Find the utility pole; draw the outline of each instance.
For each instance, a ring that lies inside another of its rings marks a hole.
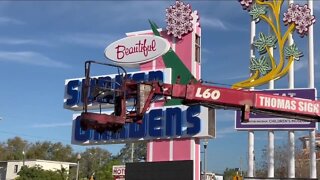
[[[206,175],[207,171],[207,151],[208,139],[205,139],[204,142],[204,179],[206,180],[207,178],[207,173]]]
[[[25,166],[25,150],[22,151],[23,157],[23,166]]]
[[[134,143],[131,143],[131,162],[134,162]]]
[[[80,154],[77,154],[77,167],[76,176],[76,180],[80,179],[79,178],[79,168],[81,156]]]
[[[240,176],[243,176],[242,171],[242,156],[240,156]]]

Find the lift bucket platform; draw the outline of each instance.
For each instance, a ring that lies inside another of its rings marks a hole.
[[[122,67],[111,64],[102,63],[94,61],[85,61],[85,79],[82,91],[83,111],[79,117],[82,129],[85,130],[90,129],[94,129],[101,133],[107,130],[112,131],[116,131],[122,128],[125,123],[126,115],[126,106],[125,87],[124,83],[126,82],[127,74],[125,70]],[[99,79],[100,83],[93,83],[93,85],[89,84],[93,82],[90,76],[90,69],[92,63],[97,64],[118,68],[118,73],[121,77],[120,84],[114,80],[103,80]],[[114,107],[112,113],[110,114],[103,113],[101,108],[105,104],[109,104]],[[92,103],[99,103],[100,108],[100,112],[94,112],[96,111],[89,112],[88,106]],[[103,84],[103,86],[100,85]]]
[[[84,130],[93,129],[101,133],[105,131],[118,131],[123,127],[125,123],[142,123],[142,119],[145,112],[147,111],[153,96],[152,92],[153,88],[152,83],[141,83],[128,79],[126,71],[120,66],[92,61],[85,61],[85,79],[82,91],[83,111],[79,117],[82,129]],[[92,63],[118,68],[118,73],[121,80],[99,79],[99,82],[91,83],[95,80],[90,77],[90,69]],[[110,114],[106,114],[101,110],[106,104],[113,106],[113,110]],[[100,106],[100,111],[89,111],[90,103],[98,103]]]

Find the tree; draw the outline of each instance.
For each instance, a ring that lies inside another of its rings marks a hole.
[[[135,162],[144,161],[146,158],[146,151],[147,153],[146,146],[146,142],[136,142],[134,143],[134,147],[133,162]],[[131,143],[127,143],[120,151],[120,153],[116,158],[120,160],[120,161],[124,163],[129,162],[131,162],[132,146],[132,144]]]
[[[19,137],[15,137],[12,139],[8,139],[6,143],[2,143],[0,146],[1,157],[0,158],[2,160],[22,160],[23,158],[23,153],[21,152],[25,151],[28,145],[27,141],[26,141]]]
[[[283,178],[287,177],[288,171],[288,163],[289,153],[288,148],[289,150],[289,145],[287,143],[276,146],[274,152],[274,162],[275,178]],[[307,149],[303,149],[301,145],[297,145],[295,151],[295,165],[296,177],[299,178],[305,178],[309,176],[309,153]],[[261,158],[261,159],[258,164],[257,169],[256,176],[259,177],[267,177],[268,170],[267,157],[267,148],[264,148]]]
[[[59,142],[57,143],[53,143],[49,141],[46,141],[42,142],[37,142],[33,144],[29,145],[28,151],[26,153],[26,157],[29,159],[43,159],[48,160],[63,161],[72,162],[76,160],[75,155],[71,146],[69,145],[63,145],[63,144]]]
[[[91,148],[87,148],[82,154],[81,152],[80,167],[80,177],[87,177],[92,175],[94,173],[97,178],[95,179],[99,179],[99,175],[100,177],[103,173],[103,167],[106,166],[111,159],[111,154],[110,152],[99,147],[93,147]]]
[[[53,143],[49,141],[30,143],[23,139],[19,137],[14,137],[16,138],[6,140],[8,141],[4,143],[0,143],[0,160],[6,161],[7,160],[22,160],[23,158],[30,159],[42,159],[46,160],[59,161],[76,162],[77,158],[77,153],[74,153],[72,147],[69,145],[64,145],[60,142],[56,143]],[[102,177],[112,177],[112,166],[115,164],[120,165],[120,160],[113,158],[110,152],[99,147],[93,147],[91,148],[87,148],[85,151],[81,153],[80,166],[80,177],[88,177],[95,173],[96,180],[106,179]],[[64,179],[66,173],[67,173],[65,169],[54,171],[45,171],[40,168],[42,167],[24,167],[20,173],[20,180],[29,179],[49,179],[48,178],[53,180],[59,175],[60,178],[56,179]],[[69,179],[74,179],[76,172],[76,168],[71,168],[69,174]],[[138,155],[137,158],[143,157],[145,156],[141,155],[139,150],[146,149],[138,145],[136,146],[137,150],[135,151]],[[22,152],[25,151],[25,158]]]
[[[275,177],[280,178],[282,178],[287,176],[288,164],[288,158],[289,156],[288,151],[289,147],[288,144],[281,144],[283,145],[278,145],[275,147],[274,154],[274,169]],[[257,171],[256,176],[259,177],[267,177],[268,166],[267,159],[268,159],[267,154],[267,149],[266,147],[261,151],[263,151],[262,155],[257,167]]]
[[[238,172],[236,168],[231,168],[233,169],[226,168],[224,171],[223,175],[223,179],[226,180],[232,180],[234,176],[235,176],[239,173]]]
[[[111,160],[104,166],[103,167],[101,170],[102,174],[100,174],[100,178],[96,179],[98,180],[113,179],[112,172],[113,166],[115,165],[119,165],[122,163],[117,159],[113,159]]]
[[[67,171],[64,169],[63,168],[60,170],[55,171],[45,170],[42,169],[41,166],[32,166],[34,167],[23,166],[19,172],[18,173],[19,177],[16,178],[16,180],[24,180],[37,179],[56,180],[62,180],[67,179]]]

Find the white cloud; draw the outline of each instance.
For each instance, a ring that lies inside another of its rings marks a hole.
[[[48,124],[50,123],[42,124],[35,124],[30,127],[34,128],[50,128],[61,127],[65,127],[72,126],[72,123],[70,122],[66,122],[68,123],[54,123]]]
[[[233,128],[235,127],[230,127],[232,126],[221,129],[217,129],[216,131],[217,131],[216,133],[218,138],[224,137],[230,134],[233,134],[238,132]]]
[[[41,54],[36,52],[27,51],[17,52],[12,52],[0,51],[0,61],[5,61],[18,63],[34,65],[39,66],[47,67],[64,68],[69,68],[70,66],[64,63],[53,60],[52,59]]]
[[[297,61],[299,62],[295,62],[294,65],[294,70],[297,71],[298,71],[307,67],[308,63],[305,61]]]
[[[244,79],[242,80],[246,79],[250,77],[249,74],[249,72],[247,75],[243,74],[244,75],[232,75],[228,77],[229,76],[225,76],[220,79],[221,80],[238,80],[242,79],[240,80]]]
[[[215,18],[210,18],[210,19],[206,17],[202,16],[200,19],[200,22],[203,26],[215,29],[224,30],[228,30],[228,29],[224,23],[219,19]]]
[[[0,25],[7,24],[21,25],[26,24],[24,22],[19,20],[7,17],[0,17]]]
[[[51,46],[51,44],[47,42],[39,40],[27,39],[8,38],[3,37],[1,38],[0,36],[0,44],[13,45],[40,45]]]
[[[119,39],[117,36],[113,35],[102,34],[88,33],[73,33],[75,34],[70,34],[59,37],[59,40],[63,42],[74,44],[82,45],[92,47],[107,47],[105,46],[116,40]]]

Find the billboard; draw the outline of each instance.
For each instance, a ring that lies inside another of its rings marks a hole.
[[[303,121],[296,119],[278,117],[259,113],[251,113],[249,121],[250,122],[242,123],[240,118],[241,112],[236,110],[235,117],[235,126],[236,130],[289,130],[287,129],[294,130],[307,130],[314,129],[317,127],[315,122],[311,122]],[[299,100],[298,98],[302,98],[314,100],[316,97],[316,89],[312,88],[303,88],[299,89],[283,89],[271,90],[255,91],[258,92],[262,92],[266,94],[278,95],[284,97],[295,97],[298,102]],[[287,102],[287,105],[285,102],[283,108],[291,108],[295,107],[298,109],[301,107],[299,103],[295,104],[294,102]]]
[[[79,78],[69,79],[65,80],[64,103],[64,108],[74,111],[82,111],[83,109],[82,91],[84,83],[84,78]],[[147,71],[143,71],[131,72],[127,74],[128,78],[134,80],[138,82],[145,81],[153,81],[155,80],[166,83],[171,83],[171,68],[166,68],[164,69],[158,69]],[[118,89],[121,84],[121,75],[117,74],[111,74],[109,75],[105,75],[95,76],[91,77],[90,82],[90,86],[89,91],[94,90],[94,86],[101,86],[99,87],[112,86],[105,81],[115,81],[113,87],[108,87],[111,88]],[[88,105],[88,109],[94,110],[95,109],[99,109],[100,107],[105,108],[111,108],[110,104],[106,103],[101,104],[96,102],[97,103],[92,103]],[[88,97],[89,103],[94,98],[90,96]]]
[[[64,101],[63,105],[65,109],[68,109],[74,111],[83,111],[82,93],[82,89],[84,84],[84,77],[80,78],[69,79],[65,80]],[[151,81],[155,80],[166,83],[171,83],[171,69],[169,68],[164,69],[158,69],[147,71],[143,71],[131,72],[127,74],[128,78],[134,80],[138,82],[141,81]],[[110,88],[118,89],[121,84],[121,75],[117,74],[111,74],[107,75],[94,76],[90,78],[90,86],[89,90],[90,91],[94,90],[94,86],[102,86],[100,87],[110,86]],[[89,92],[89,96],[88,98],[89,102],[88,109],[99,109],[100,107],[105,108],[111,108],[110,104],[106,103],[101,104],[96,102],[91,104],[93,97],[91,97]],[[112,81],[116,83],[110,84],[106,83],[106,81]]]
[[[137,141],[156,139],[186,138],[196,137],[201,138],[213,138],[215,134],[215,111],[198,105],[194,106],[189,106],[180,105],[176,106],[152,107],[144,116],[141,124],[133,123],[126,124],[120,131],[116,132],[106,131],[102,134],[92,129],[85,131],[81,129],[80,121],[77,117],[81,114],[74,114],[73,123],[72,144],[85,145],[108,144],[123,143]]]

